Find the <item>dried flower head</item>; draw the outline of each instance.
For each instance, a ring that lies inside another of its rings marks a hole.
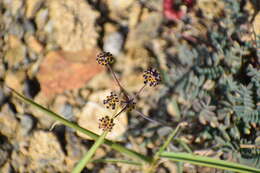
[[[96,60],[99,64],[104,65],[112,64],[114,60],[113,55],[109,52],[102,52],[98,54]]]
[[[115,109],[116,105],[119,101],[119,99],[117,95],[113,92],[111,92],[109,96],[108,95],[104,101],[103,99],[103,104],[105,104],[107,108],[108,108],[112,107],[110,108]]]
[[[144,71],[143,76],[145,85],[146,84],[148,83],[150,86],[154,86],[158,85],[161,80],[160,74],[159,73],[156,69],[150,68],[148,70]]]
[[[101,117],[103,118],[99,119],[99,128],[103,130],[103,131],[107,131],[111,132],[112,129],[115,124],[116,123],[114,123],[112,118],[109,118],[109,116],[104,116],[106,117]]]

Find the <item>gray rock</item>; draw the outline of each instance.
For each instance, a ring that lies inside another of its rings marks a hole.
[[[30,33],[31,34],[35,32],[35,27],[33,23],[29,20],[25,19],[24,21],[23,19],[23,25],[25,32]]]
[[[9,28],[9,33],[15,35],[19,38],[22,38],[24,33],[24,29],[22,25],[17,22],[15,22],[11,24]]]
[[[103,47],[104,51],[106,51],[112,53],[112,54],[117,56],[121,52],[123,45],[124,40],[123,35],[119,32],[116,32],[112,33],[106,37],[104,41],[104,45]]]
[[[158,130],[158,135],[161,137],[167,136],[169,133],[170,135],[170,133],[172,130],[172,128],[168,127],[163,127]]]
[[[73,112],[73,108],[71,104],[67,103],[66,103],[61,107],[60,114],[64,116],[64,118],[69,119],[67,120],[72,120],[74,116]]]
[[[0,88],[0,106],[3,105],[4,102],[6,97],[5,96],[4,92],[2,88]]]
[[[2,136],[0,134],[0,169],[8,159],[9,158],[11,153],[12,147],[7,138],[8,137]]]
[[[20,116],[20,124],[22,135],[26,136],[27,135],[28,135],[35,125],[35,118],[31,115],[27,114],[23,114],[25,115]]]

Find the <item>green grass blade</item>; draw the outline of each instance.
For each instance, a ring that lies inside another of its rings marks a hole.
[[[178,162],[177,165],[177,172],[179,173],[183,173],[183,169],[184,163],[182,162]]]
[[[100,162],[115,163],[120,163],[133,165],[137,166],[141,166],[143,165],[139,162],[129,160],[115,159],[111,158],[107,158],[105,159],[101,159],[93,160],[93,162]]]
[[[167,152],[163,152],[159,155],[163,158],[167,158],[174,161],[182,162],[186,162],[191,163],[197,165],[205,166],[215,168],[226,170],[233,171],[241,173],[260,173],[260,169],[255,168],[240,164],[222,160],[212,158],[208,157],[195,155],[187,153],[181,153]]]
[[[183,141],[180,139],[175,139],[173,140],[177,142],[187,151],[185,152],[192,153],[192,151],[188,145],[189,144],[187,144]]]
[[[161,153],[165,150],[170,143],[171,141],[176,135],[182,125],[180,122],[178,125],[167,138],[167,140],[165,142],[159,149],[155,154],[153,158],[153,160],[149,167],[146,171],[147,173],[154,172],[154,171],[156,168],[160,159],[160,157]]]
[[[103,132],[95,142],[91,148],[90,149],[79,162],[73,170],[72,173],[80,173],[84,168],[96,151],[100,145],[104,143],[104,140],[106,136],[108,133],[108,131],[104,131],[106,132]]]
[[[30,105],[45,113],[50,116],[54,119],[63,124],[78,131],[83,133],[87,135],[93,139],[96,140],[98,139],[99,135],[96,134],[84,128],[83,128],[76,124],[67,120],[61,116],[57,114],[38,104],[32,100],[20,94],[11,88],[8,87],[17,98]],[[146,156],[129,149],[128,149],[123,146],[113,142],[105,139],[104,143],[108,145],[112,148],[130,157],[141,160],[142,161],[147,163],[151,163],[152,162],[152,158]]]
[[[180,122],[177,126],[168,137],[164,144],[163,143],[162,147],[160,147],[158,151],[155,155],[155,157],[158,156],[165,150],[172,140],[176,135],[179,130],[181,126],[181,124]]]

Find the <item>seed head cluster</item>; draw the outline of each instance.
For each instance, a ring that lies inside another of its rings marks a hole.
[[[104,65],[108,65],[113,63],[114,62],[114,58],[112,54],[109,52],[102,52],[98,54],[96,60],[98,63],[99,64]]]
[[[106,117],[101,117],[103,118],[99,119],[99,128],[103,130],[103,131],[107,131],[111,132],[112,129],[115,124],[116,123],[114,123],[112,118],[109,118],[109,116],[104,116]]]
[[[148,70],[144,71],[143,75],[144,81],[145,84],[149,84],[150,86],[154,86],[158,85],[161,80],[160,74],[159,73],[156,69],[150,68]]]
[[[108,95],[104,101],[103,99],[103,104],[106,105],[107,108],[111,108],[110,107],[114,110],[116,106],[116,105],[119,101],[119,99],[117,95],[113,92],[111,92],[109,96]]]
[[[114,59],[113,55],[109,52],[102,52],[97,55],[96,60],[98,64],[105,66],[109,69],[113,76],[121,92],[119,93],[123,93],[123,97],[119,98],[117,94],[115,92],[111,92],[109,96],[106,96],[106,99],[103,100],[103,104],[109,109],[110,107],[113,111],[115,109],[118,103],[119,103],[122,108],[122,110],[115,114],[113,117],[105,116],[100,119],[99,120],[99,128],[103,130],[104,131],[108,131],[110,132],[115,124],[114,122],[113,122],[115,118],[123,112],[126,111],[131,111],[135,109],[136,108],[136,104],[135,99],[147,85],[146,84],[150,86],[154,86],[158,85],[161,80],[160,74],[159,73],[156,69],[150,68],[143,73],[144,83],[145,84],[134,97],[131,97],[121,85],[114,72],[110,66],[109,65],[113,63]]]

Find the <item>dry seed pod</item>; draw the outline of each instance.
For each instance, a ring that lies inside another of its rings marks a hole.
[[[99,119],[99,128],[103,130],[103,131],[107,131],[111,132],[112,129],[115,124],[116,123],[114,123],[112,118],[109,118],[109,116],[104,116],[106,117],[101,117],[103,118]]]
[[[98,54],[96,60],[99,64],[104,65],[108,65],[113,63],[114,61],[114,59],[113,55],[109,52],[102,52]]]
[[[156,69],[150,68],[148,70],[144,71],[143,75],[144,81],[145,84],[149,84],[150,86],[154,86],[158,85],[161,80],[160,74],[159,73]]]

